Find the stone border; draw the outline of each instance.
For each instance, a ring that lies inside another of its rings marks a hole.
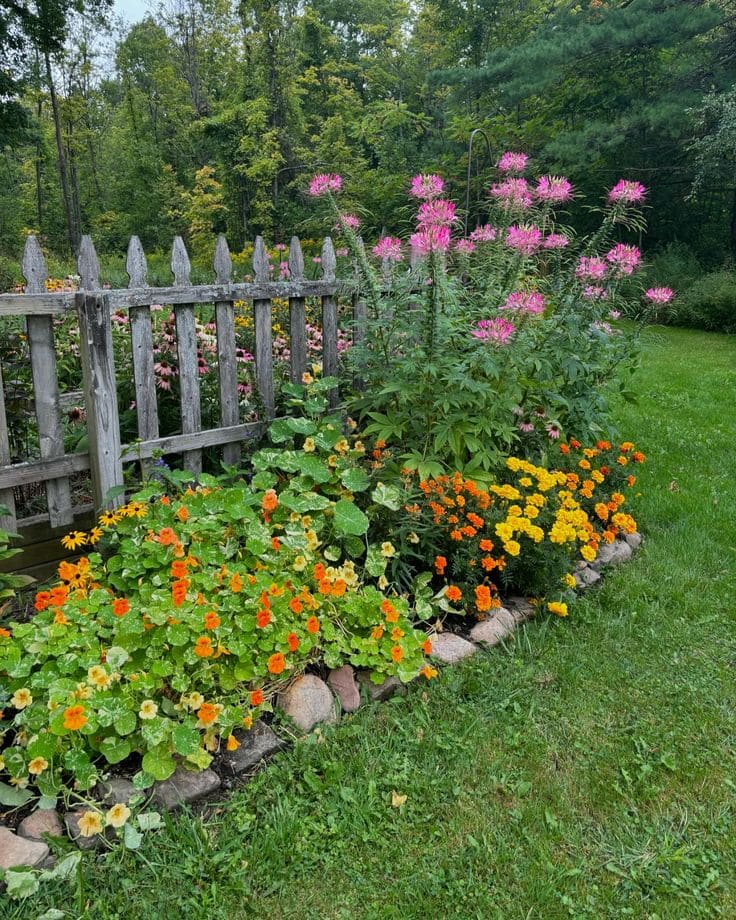
[[[329,673],[326,682],[314,674],[304,674],[293,681],[277,696],[276,705],[302,735],[312,732],[320,725],[338,723],[342,713],[353,714],[361,705],[362,697],[374,702],[383,702],[395,694],[406,694],[406,686],[395,677],[389,677],[379,684],[374,683],[367,672],[346,664]],[[211,798],[221,787],[230,788],[246,774],[252,775],[268,760],[291,743],[281,738],[260,719],[248,732],[235,732],[240,747],[220,753],[214,763],[217,768],[194,772],[179,766],[168,780],[155,783],[148,793],[147,804],[164,811],[170,811]],[[25,867],[46,869],[55,862],[44,836],[59,837],[66,833],[82,850],[100,849],[106,841],[102,834],[84,838],[79,831],[79,819],[87,807],[77,807],[67,812],[62,820],[56,810],[36,810],[21,821],[16,832],[0,824],[0,869]],[[449,630],[431,634],[432,649],[431,656],[443,665],[455,664],[475,654],[478,650],[499,644],[536,613],[536,608],[523,597],[510,597],[489,618],[474,624],[467,639]],[[618,565],[629,560],[642,541],[641,534],[635,533],[602,545],[594,563],[581,563],[575,574],[578,589],[584,589],[598,582],[603,568]],[[120,803],[127,804],[138,792],[128,778],[113,777],[98,783],[93,792],[101,810]]]

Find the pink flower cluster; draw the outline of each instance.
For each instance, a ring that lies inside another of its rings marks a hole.
[[[578,278],[582,280],[601,280],[606,276],[607,268],[605,261],[602,258],[595,257],[580,257],[575,273]]]
[[[497,230],[488,224],[477,226],[469,235],[469,239],[477,243],[488,242],[494,241],[497,237]]]
[[[433,251],[444,252],[449,248],[451,236],[451,232],[449,226],[429,226],[416,232],[410,236],[410,245],[414,249],[421,255],[426,255]]]
[[[506,344],[517,329],[511,321],[504,318],[495,318],[493,319],[488,319],[477,322],[475,329],[470,332],[472,336],[483,341],[493,341],[499,344]]]
[[[341,213],[338,218],[338,222],[334,229],[339,232],[342,229],[348,229],[354,232],[358,230],[361,224],[360,220],[356,215],[349,213]]]
[[[634,181],[621,179],[616,184],[609,192],[608,197],[609,203],[615,204],[619,203],[626,204],[642,204],[646,197],[647,191],[644,185],[638,181]]]
[[[572,200],[572,185],[565,177],[549,176],[543,176],[538,179],[537,187],[535,193],[538,200],[551,204],[562,204]]]
[[[603,287],[595,285],[587,285],[583,291],[583,298],[590,300],[604,300],[608,298],[608,293]]]
[[[645,292],[645,296],[651,303],[660,304],[667,304],[674,298],[675,294],[671,288],[667,287],[654,287],[649,289]]]
[[[412,178],[410,193],[413,197],[423,200],[428,201],[438,197],[444,192],[444,181],[440,176],[433,174],[419,174]]]
[[[380,238],[372,250],[373,254],[379,259],[399,262],[402,258],[402,254],[401,250],[402,244],[401,239],[388,236]]]
[[[490,196],[506,207],[525,210],[532,206],[532,195],[527,181],[523,178],[506,177],[502,182],[493,184],[489,191]]]
[[[456,206],[453,201],[446,199],[435,199],[437,200],[426,201],[420,206],[417,219],[417,223],[419,230],[432,226],[441,226],[453,224],[457,220],[456,213]]]
[[[569,239],[565,234],[557,233],[551,233],[544,239],[543,246],[546,249],[555,250],[564,248],[569,245]]]
[[[615,246],[606,254],[605,258],[614,268],[619,275],[631,275],[641,262],[641,255],[640,250],[636,246],[620,243]]]
[[[514,292],[509,295],[501,309],[510,310],[531,314],[541,314],[546,309],[546,301],[543,295],[538,292],[530,291],[528,292]]]
[[[336,174],[321,173],[314,176],[310,182],[308,191],[311,197],[319,197],[329,192],[334,193],[340,192],[342,185],[342,178]]]
[[[526,153],[507,151],[502,155],[497,164],[497,168],[502,172],[507,173],[522,173],[525,171],[529,157]]]
[[[477,245],[470,239],[466,238],[462,238],[455,243],[455,250],[463,254],[469,254],[475,251]]]
[[[507,245],[524,255],[531,255],[539,248],[542,242],[543,235],[540,229],[534,225],[525,226],[521,225],[512,225],[508,228],[506,240]]]

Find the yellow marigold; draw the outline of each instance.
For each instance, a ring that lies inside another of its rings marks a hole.
[[[504,543],[504,551],[509,555],[514,556],[518,556],[520,552],[521,548],[520,544],[514,540],[509,540]]]
[[[584,545],[580,550],[582,558],[589,562],[591,562],[595,559],[597,554],[595,549],[589,545]]]
[[[574,576],[570,573],[566,573],[562,578],[562,582],[568,587],[572,589],[576,588],[576,581]]]
[[[558,616],[563,617],[568,616],[568,607],[566,603],[562,602],[549,602],[547,605],[548,610],[552,613]]]

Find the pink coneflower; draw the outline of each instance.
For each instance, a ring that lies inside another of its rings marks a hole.
[[[455,243],[455,249],[459,252],[467,255],[475,251],[476,247],[475,243],[471,240],[466,238],[462,238]]]
[[[552,250],[566,248],[569,244],[569,239],[566,235],[558,233],[551,233],[544,239],[543,248]]]
[[[643,202],[647,194],[647,190],[641,182],[621,179],[616,184],[608,193],[608,201],[613,204],[619,203],[628,204],[638,204]]]
[[[529,292],[514,292],[509,295],[501,309],[511,310],[533,314],[540,314],[546,309],[546,302],[544,296],[538,292],[531,291]]]
[[[508,228],[506,240],[506,244],[510,247],[525,255],[531,255],[538,249],[542,241],[542,233],[540,229],[533,225],[527,226],[517,225],[513,225]]]
[[[322,260],[320,256],[313,256],[312,258],[312,262],[317,265],[321,264]]]
[[[541,176],[538,181],[537,187],[535,191],[538,200],[552,204],[560,204],[568,202],[572,199],[572,185],[565,177],[549,176]]]
[[[358,230],[361,224],[360,220],[356,215],[349,213],[344,213],[339,215],[337,224],[334,229],[337,231],[344,228],[349,229],[354,232]]]
[[[635,246],[619,243],[608,252],[605,257],[608,262],[611,263],[619,274],[626,275],[631,275],[641,261],[641,254],[639,249]]]
[[[558,439],[560,435],[560,431],[557,427],[550,424],[544,427],[550,439],[554,440]]]
[[[289,265],[287,261],[281,261],[279,267],[279,278],[282,280],[288,279],[290,276],[290,272]]]
[[[469,239],[477,243],[487,242],[491,242],[495,240],[497,236],[497,230],[488,224],[487,224],[476,227],[469,235]]]
[[[605,261],[598,257],[580,257],[575,273],[578,278],[588,280],[599,280],[605,277],[607,271],[607,267]]]
[[[410,195],[419,199],[426,200],[431,200],[441,195],[444,190],[444,181],[440,176],[433,174],[420,174],[413,177],[410,190]]]
[[[608,298],[608,292],[602,287],[594,285],[587,285],[583,291],[583,297],[589,300],[604,300]]]
[[[450,244],[451,231],[449,227],[445,226],[429,226],[411,235],[410,240],[411,247],[415,249],[422,255],[427,255],[430,251],[442,252],[446,251]]]
[[[475,329],[471,331],[471,335],[476,338],[485,341],[493,341],[499,344],[506,344],[516,330],[515,324],[503,318],[495,318],[493,319],[488,319],[477,322]]]
[[[518,430],[524,433],[530,433],[534,431],[534,424],[530,422],[522,422],[518,424]]]
[[[275,251],[281,252],[286,251],[288,247],[283,243],[277,243],[274,247]]]
[[[401,261],[402,257],[401,246],[402,248],[402,242],[400,238],[395,238],[390,236],[380,237],[372,251],[374,255],[382,260]]]
[[[342,178],[336,174],[321,173],[314,176],[310,182],[308,193],[314,197],[319,197],[329,192],[336,193],[340,191],[342,187]]]
[[[521,173],[525,170],[529,158],[527,154],[518,152],[507,151],[502,155],[497,164],[497,168],[502,172],[507,173]]]
[[[658,287],[654,288],[650,288],[645,292],[645,296],[651,303],[662,304],[667,304],[674,298],[675,293],[670,287]]]
[[[529,208],[532,203],[532,196],[527,181],[522,178],[514,178],[508,177],[501,182],[493,184],[489,191],[490,196],[494,198],[508,208],[518,208],[523,210]]]
[[[417,225],[420,230],[431,226],[448,226],[457,220],[455,212],[457,207],[453,201],[445,199],[435,199],[437,200],[427,201],[420,206],[417,218]]]

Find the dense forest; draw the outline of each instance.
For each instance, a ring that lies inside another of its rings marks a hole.
[[[351,206],[362,216],[366,234],[404,229],[407,179],[418,170],[441,173],[462,208],[469,190],[471,222],[482,217],[494,162],[504,149],[526,150],[538,171],[566,174],[579,194],[571,218],[584,228],[603,189],[625,175],[650,187],[646,247],[651,254],[674,243],[709,269],[726,264],[736,252],[736,9],[733,0],[263,0],[162,0],[144,20],[128,26],[115,18],[109,0],[0,0],[0,257],[16,260],[27,232],[39,233],[51,253],[68,256],[89,231],[102,252],[122,252],[131,233],[138,234],[149,251],[169,248],[173,233],[183,233],[195,255],[209,249],[214,231],[225,231],[235,250],[262,233],[273,242],[295,231],[308,237],[321,231],[304,193],[309,174],[319,169],[342,173]],[[472,158],[468,161],[469,137],[477,127]]]

